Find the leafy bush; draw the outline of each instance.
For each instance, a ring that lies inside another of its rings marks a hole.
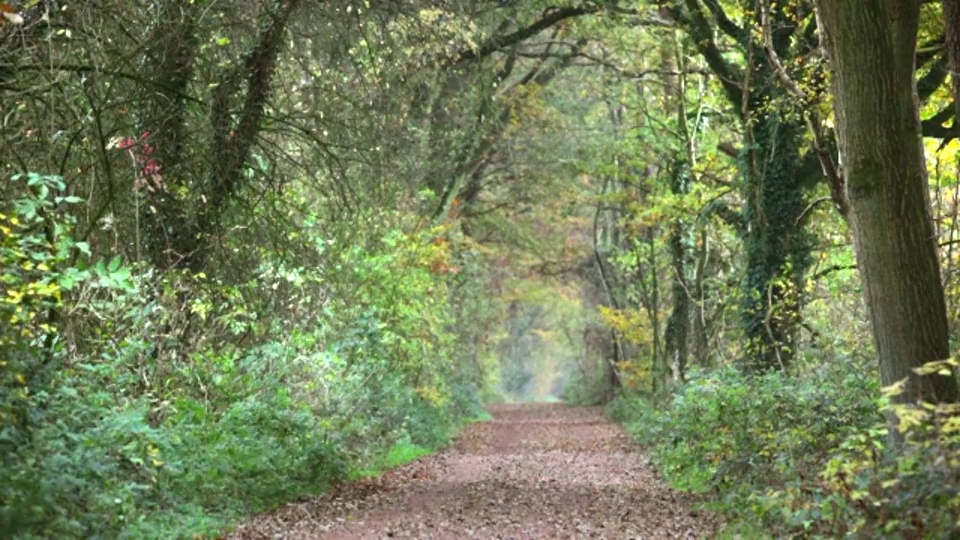
[[[607,406],[607,412],[611,419],[624,425],[634,438],[642,445],[646,446],[656,442],[656,437],[659,432],[657,411],[648,399],[631,393],[623,393]]]
[[[846,441],[869,430],[883,419],[874,400],[879,393],[878,384],[866,369],[861,370],[847,362],[839,361],[821,367],[799,378],[776,373],[748,378],[733,367],[706,373],[694,373],[663,410],[656,410],[647,402],[638,398],[622,397],[611,406],[611,413],[625,423],[638,439],[652,445],[652,458],[658,469],[671,484],[680,489],[714,494],[720,509],[733,520],[760,523],[773,531],[803,531],[810,526],[811,516],[794,510],[800,487],[821,483],[819,473]]]
[[[605,402],[609,396],[609,383],[606,377],[600,376],[588,378],[578,373],[573,373],[564,386],[560,398],[569,403],[587,405],[597,405]]]
[[[610,416],[624,423],[639,441],[652,447],[653,461],[663,475],[677,488],[713,494],[716,507],[729,518],[731,531],[744,528],[757,534],[756,524],[778,537],[951,538],[960,533],[960,405],[889,405],[886,398],[897,393],[897,388],[884,389],[883,400],[876,380],[850,361],[836,361],[797,378],[774,373],[750,379],[731,367],[694,375],[665,408],[658,410],[642,397],[623,395],[609,407]],[[934,372],[958,364],[954,360],[930,364],[919,371]],[[891,435],[888,418],[896,419],[896,428]]]
[[[770,494],[770,504],[781,504],[795,529],[828,537],[956,538],[960,533],[960,404],[891,405],[884,402],[881,408],[896,423],[880,422],[870,428],[849,436],[834,452],[818,478],[796,486],[792,490]],[[930,373],[958,365],[955,359],[927,364],[915,371]],[[901,392],[901,387],[884,388],[885,396],[889,397]]]
[[[0,364],[0,531],[17,537],[90,537],[165,538],[215,533],[235,519],[329,487],[368,467],[385,468],[412,459],[445,443],[463,421],[477,414],[476,380],[456,369],[455,314],[446,298],[456,269],[449,265],[451,246],[433,240],[442,230],[409,234],[393,228],[368,247],[355,245],[329,255],[330,265],[314,269],[291,267],[263,249],[254,277],[238,282],[187,271],[158,272],[145,265],[125,263],[119,258],[96,259],[83,244],[72,241],[73,220],[60,208],[77,200],[57,195],[64,185],[57,177],[26,176],[33,194],[0,210],[2,281],[0,309]]]

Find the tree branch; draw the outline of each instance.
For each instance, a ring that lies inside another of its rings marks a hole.
[[[481,44],[477,49],[463,51],[456,56],[454,63],[459,63],[483,58],[506,47],[508,47],[532,37],[549,28],[565,20],[598,12],[600,8],[596,6],[582,6],[579,7],[550,8],[544,11],[544,15],[537,21],[526,27],[506,35],[494,37]]]
[[[744,78],[739,69],[727,62],[724,58],[713,37],[712,29],[699,4],[698,0],[684,0],[685,13],[676,0],[665,7],[669,14],[680,24],[687,28],[698,51],[719,81],[735,110],[742,115],[743,107],[743,91],[739,82]]]
[[[717,0],[704,0],[705,4],[710,11],[717,23],[717,26],[726,34],[742,46],[746,46],[749,39],[749,33],[742,27],[733,22],[727,15],[723,8]]]
[[[960,133],[957,129],[956,120],[954,120],[954,125],[948,127],[943,124],[955,116],[955,106],[951,101],[951,104],[937,113],[932,117],[921,121],[922,133],[923,137],[938,138],[948,140],[959,137]]]
[[[945,55],[941,55],[931,67],[929,71],[917,81],[917,90],[920,103],[925,103],[932,95],[946,80],[948,74],[947,63],[947,59]]]
[[[828,144],[823,124],[820,119],[816,107],[816,103],[820,96],[815,94],[813,98],[791,78],[780,60],[774,45],[769,12],[769,6],[767,0],[759,0],[764,49],[768,62],[780,82],[802,105],[803,115],[813,136],[813,148],[820,162],[823,174],[828,180],[831,192],[831,198],[838,211],[845,219],[849,211],[845,195],[844,182],[841,171],[834,160],[833,155]],[[810,205],[797,219],[798,224],[802,221],[803,217],[814,205]]]
[[[808,278],[808,281],[815,281],[818,279],[837,271],[848,270],[853,270],[858,268],[856,264],[852,265],[834,265],[826,268],[816,273]]]

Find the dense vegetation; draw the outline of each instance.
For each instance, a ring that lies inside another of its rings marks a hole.
[[[26,538],[210,536],[247,515],[379,471],[440,447],[487,402],[555,399],[604,404],[650,448],[659,471],[678,488],[705,492],[735,532],[784,536],[948,537],[960,531],[960,431],[954,350],[960,316],[960,165],[954,121],[960,104],[960,11],[955,2],[802,0],[596,0],[222,1],[7,0],[0,13],[0,534]]]

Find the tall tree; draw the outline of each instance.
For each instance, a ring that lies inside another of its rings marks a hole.
[[[957,99],[960,94],[960,0],[942,0],[942,9],[944,22],[945,42],[951,81],[955,108],[960,111],[960,99]],[[958,126],[956,119],[960,119],[960,115],[956,113],[954,127]]]
[[[834,75],[836,113],[839,127],[839,142],[856,251],[878,355],[882,384],[890,385],[906,379],[905,391],[898,398],[905,402],[923,400],[955,402],[959,394],[954,376],[918,376],[912,368],[949,357],[948,328],[934,229],[931,216],[914,72],[920,3],[912,0],[865,0],[855,3],[842,0],[818,0],[819,17]]]
[[[668,244],[671,272],[671,313],[667,321],[665,332],[665,345],[668,359],[672,364],[678,379],[683,379],[688,359],[692,301],[690,270],[692,259],[692,227],[689,219],[678,215],[670,225]],[[692,181],[691,168],[695,154],[690,129],[686,103],[686,91],[685,60],[681,43],[675,37],[674,42],[664,46],[663,54],[665,71],[665,102],[672,105],[673,112],[676,116],[678,147],[675,151],[668,173],[670,194],[679,198],[689,194]]]
[[[744,204],[742,212],[744,253],[746,261],[741,318],[746,354],[744,366],[749,371],[782,369],[789,365],[795,352],[800,319],[800,294],[810,257],[811,242],[801,218],[806,206],[805,189],[821,177],[817,163],[803,156],[805,125],[802,116],[785,105],[794,100],[781,84],[776,70],[762,53],[765,45],[760,37],[761,14],[752,1],[742,3],[745,12],[753,13],[738,25],[717,1],[674,0],[661,3],[666,13],[684,29],[722,86],[733,112],[742,122],[742,149],[733,155],[738,159]],[[779,56],[805,54],[811,47],[812,36],[798,23],[807,15],[795,14],[792,6],[778,5],[769,12],[773,28],[770,44]],[[718,34],[747,59],[744,67],[731,62],[722,50]]]
[[[146,194],[146,202],[141,210],[145,225],[147,256],[158,267],[173,266],[195,249],[196,233],[190,224],[189,208],[193,195],[188,198],[182,194],[195,192],[197,186],[192,186],[188,156],[187,111],[199,40],[197,35],[195,5],[190,0],[169,0],[160,5],[158,19],[147,41],[143,61],[143,68],[154,74],[149,85],[144,86],[145,99],[142,108],[139,133],[151,133],[150,144],[161,174],[154,177],[163,180],[139,184],[135,188]]]

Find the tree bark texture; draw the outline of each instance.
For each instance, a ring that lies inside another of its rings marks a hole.
[[[800,299],[804,277],[810,258],[810,240],[798,218],[806,207],[800,152],[805,127],[797,121],[784,120],[777,111],[767,110],[763,102],[768,99],[758,94],[750,102],[755,102],[757,113],[750,123],[741,165],[744,182],[744,220],[747,225],[744,235],[744,249],[747,262],[741,316],[746,348],[746,369],[752,373],[789,367],[795,353],[796,338],[801,320]],[[772,73],[763,72],[773,86]]]
[[[960,65],[960,0],[942,0],[942,8],[944,23],[945,39],[954,103],[955,110],[960,111]],[[956,114],[954,121],[955,129],[959,124],[960,114]]]
[[[919,400],[952,402],[957,400],[957,385],[954,376],[916,376],[913,367],[949,357],[948,328],[934,231],[931,214],[914,76],[914,56],[920,5],[916,0],[819,0],[820,19],[833,69],[841,157],[857,257],[878,356],[881,380],[885,386],[907,379],[905,390],[897,399],[905,403]]]
[[[692,260],[692,247],[691,220],[678,215],[672,220],[668,242],[671,270],[671,311],[665,327],[665,348],[668,360],[672,363],[676,379],[683,381],[688,363],[692,303],[689,270]],[[676,114],[679,137],[670,168],[670,193],[679,198],[689,195],[692,179],[691,167],[693,155],[685,101],[685,79],[683,75],[665,77],[668,114]],[[684,66],[682,52],[677,39],[669,47],[665,45],[662,53],[664,70],[682,73]]]

